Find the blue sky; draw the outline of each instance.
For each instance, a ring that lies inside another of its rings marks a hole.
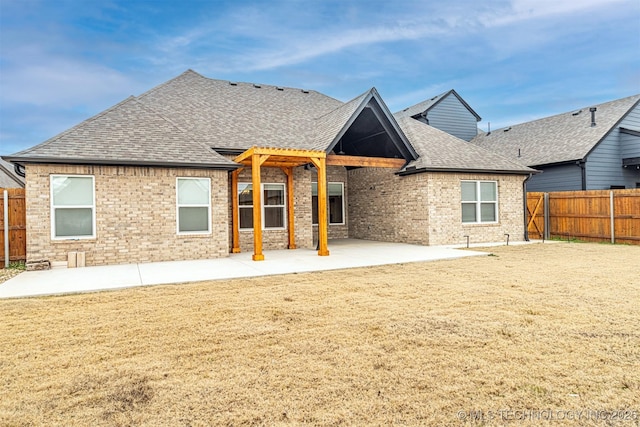
[[[375,86],[393,112],[454,88],[484,120],[478,125],[485,130],[489,121],[493,129],[640,93],[640,0],[424,0],[420,1],[378,0],[301,1],[97,0],[0,0],[0,154],[9,154],[42,142],[131,95],[138,95],[190,68],[208,77],[312,89],[346,101]]]

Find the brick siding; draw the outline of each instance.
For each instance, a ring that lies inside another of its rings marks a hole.
[[[459,244],[466,242],[464,236],[469,235],[472,243],[503,241],[507,232],[515,240],[522,240],[524,236],[522,175],[505,175],[450,173],[420,173],[402,177],[395,175],[392,170],[379,168],[361,168],[348,171],[349,186],[349,237],[372,240],[430,245]],[[461,188],[459,183],[463,180],[494,180],[498,182],[499,221],[495,224],[463,224],[461,220]]]
[[[26,166],[27,183],[26,187],[27,207],[27,261],[45,259],[54,262],[65,262],[69,251],[82,251],[86,252],[86,266],[176,260],[207,259],[228,256],[228,188],[226,171],[197,169],[68,165],[38,165],[30,164]],[[72,240],[51,240],[50,183],[50,174],[91,175],[95,176],[96,224],[96,238]],[[211,234],[201,235],[176,235],[176,177],[207,177],[211,179]]]

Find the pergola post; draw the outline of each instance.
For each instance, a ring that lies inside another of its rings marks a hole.
[[[293,168],[289,167],[283,167],[282,170],[285,174],[287,178],[287,207],[288,229],[288,249],[296,249],[295,239],[294,196]]]
[[[254,253],[252,257],[253,261],[259,261],[264,260],[264,255],[262,252],[262,221],[261,188],[261,156],[258,154],[253,154],[251,163],[252,171],[252,182],[253,216]]]
[[[328,244],[327,209],[327,191],[326,168],[326,159],[323,157],[311,159],[317,169],[318,208],[318,239],[319,245],[318,256],[329,256]]]

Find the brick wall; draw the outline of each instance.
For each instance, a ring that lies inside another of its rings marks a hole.
[[[522,184],[526,176],[521,175],[498,175],[447,173],[431,173],[429,181],[429,193],[432,201],[429,205],[430,231],[430,245],[457,244],[466,243],[465,235],[470,236],[470,243],[506,241],[505,233],[509,233],[512,240],[524,240],[523,195]],[[498,204],[499,220],[497,224],[461,224],[461,193],[460,180],[490,180],[497,181],[498,189]]]
[[[68,251],[84,251],[86,255],[86,265],[99,265],[191,259],[207,259],[227,256],[229,252],[228,239],[228,173],[224,171],[192,169],[137,167],[50,165],[26,165],[27,179],[26,191],[27,203],[27,260],[47,259],[52,262],[66,261]],[[50,174],[94,175],[95,179],[96,219],[96,238],[76,240],[51,240],[50,197]],[[211,235],[176,235],[176,177],[209,177],[211,181]]]
[[[471,242],[485,242],[504,241],[506,232],[515,240],[522,240],[524,236],[523,211],[522,175],[503,175],[448,173],[422,173],[401,177],[394,174],[392,170],[379,168],[361,168],[348,171],[350,189],[349,196],[349,237],[365,239],[428,245],[459,244],[466,242],[464,236],[469,234]],[[498,182],[498,196],[499,222],[495,224],[483,224],[463,225],[461,219],[461,180],[494,180]]]

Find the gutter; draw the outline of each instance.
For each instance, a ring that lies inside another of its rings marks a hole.
[[[425,167],[421,168],[415,168],[409,167],[401,171],[395,173],[400,176],[405,176],[419,173],[432,172],[444,172],[467,173],[499,174],[520,175],[530,175],[541,173],[541,171],[529,168],[525,170],[504,170],[482,169],[451,168],[429,168]]]
[[[24,164],[30,163],[39,164],[63,164],[86,165],[115,166],[162,167],[185,168],[196,169],[235,170],[241,166],[237,164],[228,163],[198,163],[176,162],[147,161],[131,160],[86,159],[44,158],[33,158],[23,157],[3,156],[2,158],[24,169]]]

